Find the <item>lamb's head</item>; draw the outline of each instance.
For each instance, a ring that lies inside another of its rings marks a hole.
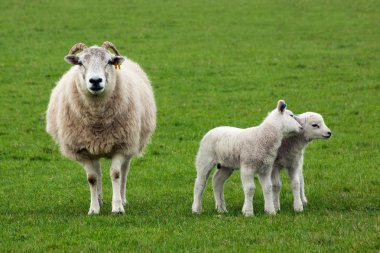
[[[298,116],[301,123],[304,129],[303,134],[306,140],[310,141],[316,139],[328,139],[331,137],[332,133],[330,129],[328,128],[324,122],[323,118],[320,114],[312,112],[307,112]]]
[[[272,112],[274,114],[274,118],[273,120],[277,121],[278,124],[280,124],[281,129],[285,137],[288,136],[294,135],[300,133],[303,129],[303,128],[297,120],[292,112],[292,111],[286,109],[286,105],[285,101],[281,100],[279,100],[277,104],[277,108]]]
[[[117,69],[120,69],[120,65],[124,60],[124,59],[113,44],[105,41],[101,47],[95,46],[88,48],[85,44],[81,43],[75,44],[70,50],[68,55],[63,59],[73,65],[77,65],[80,72],[80,88],[85,92],[92,95],[99,95],[104,93],[111,92],[114,88]],[[112,49],[116,55],[110,53],[107,49]],[[77,55],[76,53],[80,51]]]

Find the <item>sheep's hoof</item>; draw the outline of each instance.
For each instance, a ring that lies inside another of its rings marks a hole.
[[[129,202],[125,199],[123,200],[122,201],[122,205],[125,207],[128,203]]]
[[[307,204],[308,203],[306,198],[302,199],[302,202],[303,206],[306,206]]]
[[[96,215],[100,213],[100,209],[98,209],[90,208],[89,213],[88,211],[88,215]]]
[[[114,209],[112,209],[112,213],[115,214],[119,214],[117,215],[124,214],[125,213],[124,208],[119,208],[121,207]]]

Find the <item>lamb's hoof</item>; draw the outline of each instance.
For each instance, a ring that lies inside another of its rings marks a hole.
[[[122,201],[122,205],[125,207],[128,203],[129,202],[125,199],[123,200]]]
[[[276,211],[274,209],[272,210],[267,210],[266,208],[265,212],[269,215],[273,216],[276,215]]]
[[[195,214],[200,214],[202,212],[202,208],[200,204],[194,203],[193,202],[192,209],[192,213]]]
[[[295,206],[294,209],[295,212],[302,212],[303,210],[303,206],[301,205],[299,206]]]
[[[242,212],[245,217],[251,217],[255,214],[253,214],[253,210],[244,210],[243,208]]]
[[[304,207],[306,206],[308,202],[306,198],[304,199],[302,199],[302,203]]]
[[[113,208],[112,211],[113,214],[117,214],[120,215],[125,213],[124,208],[122,207],[118,207],[120,208]]]
[[[224,207],[222,206],[217,206],[216,209],[218,213],[228,213],[228,212],[225,206]]]
[[[88,214],[89,215],[96,215],[100,213],[100,208],[90,208]]]

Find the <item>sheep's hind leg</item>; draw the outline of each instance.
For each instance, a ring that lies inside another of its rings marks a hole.
[[[194,198],[192,206],[192,212],[197,214],[201,213],[202,209],[202,195],[206,185],[207,181],[207,180],[214,165],[211,161],[204,160],[202,161],[197,161],[197,166],[196,164],[197,170],[197,177],[195,181],[194,190]]]
[[[242,209],[242,213],[246,216],[253,216],[253,199],[255,191],[254,176],[254,172],[252,168],[248,167],[242,166],[240,170],[242,184],[245,197],[244,204]]]
[[[128,158],[123,164],[121,168],[121,179],[120,192],[122,201],[122,205],[125,206],[127,204],[126,195],[126,182],[127,178],[130,168],[130,158]]]
[[[271,169],[267,169],[265,173],[259,174],[258,175],[259,180],[262,187],[263,195],[264,195],[265,207],[265,212],[266,212],[271,215],[275,215],[276,213],[274,206],[273,199],[273,193],[271,177],[272,170]]]
[[[98,182],[99,180],[97,170],[96,161],[86,160],[87,161],[82,161],[82,164],[86,172],[89,185],[90,189],[91,199],[90,208],[88,214],[90,215],[95,214],[99,214],[100,210],[100,205],[98,197]]]
[[[110,173],[112,184],[113,195],[112,200],[112,213],[122,214],[125,212],[122,204],[121,191],[121,168],[126,159],[123,155],[117,155],[113,156],[111,164]]]
[[[232,175],[233,171],[233,169],[228,168],[224,167],[221,167],[221,168],[217,170],[213,177],[213,188],[215,201],[215,205],[218,212],[223,213],[227,212],[224,196],[224,184],[227,179]]]
[[[293,207],[295,212],[302,212],[303,210],[303,206],[301,198],[301,189],[300,191],[301,185],[300,187],[299,165],[298,167],[292,168],[289,170],[288,171],[291,181],[291,186],[293,194]]]

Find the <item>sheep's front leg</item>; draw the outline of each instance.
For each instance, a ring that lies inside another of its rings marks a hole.
[[[127,158],[123,164],[121,168],[121,185],[120,192],[123,206],[125,206],[127,204],[126,195],[126,182],[127,178],[130,168],[130,158]]]
[[[275,215],[276,213],[275,208],[274,208],[272,183],[271,178],[272,168],[269,168],[265,170],[267,172],[260,174],[258,174],[258,177],[261,184],[264,197],[265,205],[265,212],[266,212],[271,215]]]
[[[121,168],[126,159],[125,156],[117,154],[112,159],[110,173],[112,184],[113,195],[112,200],[112,213],[116,213],[121,214],[125,212],[122,204],[121,191]]]
[[[97,175],[97,191],[99,206],[101,207],[103,206],[103,202],[102,185],[102,180],[101,167],[100,162],[101,161],[98,160],[94,161],[94,164]]]
[[[300,185],[300,176],[299,165],[296,166],[291,168],[289,168],[288,173],[290,177],[291,181],[291,186],[293,194],[293,205],[294,211],[298,212],[302,212],[303,210],[303,205],[301,200]]]
[[[299,168],[299,172],[300,188],[300,195],[303,206],[306,206],[307,204],[307,199],[305,195],[304,181],[303,172],[303,156],[300,161]]]
[[[253,216],[253,199],[255,191],[254,176],[254,171],[250,167],[242,166],[240,170],[242,184],[245,197],[244,204],[242,210],[243,214],[246,216]]]
[[[272,171],[271,177],[272,183],[273,196],[273,200],[275,211],[279,211],[280,209],[280,194],[282,185],[281,183],[280,170],[278,167],[274,167]]]
[[[88,214],[90,215],[95,214],[99,214],[100,210],[100,206],[98,196],[98,180],[99,182],[98,173],[98,169],[100,169],[101,168],[96,166],[96,165],[98,161],[85,160],[87,161],[82,161],[82,164],[86,172],[89,185],[90,189],[91,199],[90,208]]]
[[[219,169],[218,169],[214,175],[213,178],[213,187],[215,202],[216,208],[218,212],[222,213],[227,212],[224,196],[224,184],[227,179],[232,175],[233,171],[232,169],[223,167]]]

